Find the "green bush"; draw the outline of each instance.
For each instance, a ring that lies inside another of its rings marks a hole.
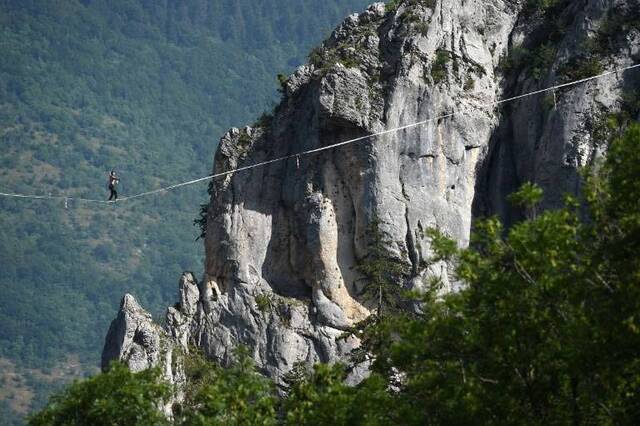
[[[600,74],[605,70],[600,60],[596,57],[576,57],[565,64],[558,69],[558,74],[564,77],[568,81],[574,81],[594,76]]]
[[[447,64],[451,61],[451,56],[450,52],[443,50],[437,50],[435,59],[431,66],[431,70],[430,74],[433,80],[434,84],[437,84],[444,80],[447,76]]]
[[[215,374],[209,374],[197,389],[193,396],[191,405],[184,408],[183,413],[176,423],[188,425],[274,425],[278,424],[276,415],[277,403],[275,388],[272,382],[257,372],[253,362],[245,348],[241,348],[236,351],[236,358],[231,367],[224,369],[216,369]],[[199,362],[199,370],[204,369],[204,374],[215,366],[207,367],[207,363]]]
[[[279,73],[278,75],[277,73],[277,79],[279,86],[278,90],[281,94],[285,94],[286,92],[286,85],[288,80],[288,76],[284,74]]]
[[[398,8],[399,7],[402,0],[390,0],[386,3],[385,7],[385,11],[388,13],[395,12]]]
[[[472,76],[468,76],[464,84],[463,89],[466,91],[471,91],[474,89],[475,85],[475,81]]]
[[[148,370],[138,373],[133,373],[124,365],[117,363],[113,363],[107,372],[86,380],[76,382],[60,393],[52,396],[46,407],[39,412],[30,417],[28,421],[30,425],[118,425],[151,424],[157,425],[168,424],[167,420],[157,407],[170,396],[170,387],[161,382],[159,370]]]
[[[428,23],[424,22],[421,21],[416,24],[415,28],[418,33],[424,37],[425,37],[428,35],[429,25]]]
[[[507,55],[502,57],[500,61],[499,67],[504,73],[515,72],[520,72],[524,70],[528,70],[533,78],[539,80],[543,78],[549,70],[555,59],[556,49],[548,44],[543,44],[531,50],[520,46],[513,48]]]
[[[323,64],[323,56],[324,50],[321,46],[317,46],[312,49],[308,55],[308,62],[316,68],[321,68]]]
[[[377,307],[377,316],[379,317],[387,313],[396,313],[401,309],[403,297],[402,293],[403,281],[409,273],[409,268],[402,259],[391,257],[387,249],[392,243],[387,235],[382,231],[379,219],[375,218],[368,226],[366,235],[369,242],[367,256],[359,260],[356,270],[365,277],[365,285],[361,296],[365,298],[368,303]]]
[[[530,15],[537,12],[544,12],[556,6],[560,3],[560,0],[527,0],[526,5],[525,3],[524,11],[526,15]]]
[[[256,305],[258,310],[264,313],[268,313],[269,312],[273,309],[274,305],[273,301],[271,296],[267,294],[259,294],[255,296]]]

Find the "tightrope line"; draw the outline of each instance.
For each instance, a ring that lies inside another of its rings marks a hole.
[[[0,196],[16,198],[30,199],[41,200],[56,200],[75,201],[79,201],[88,203],[92,203],[111,204],[115,201],[100,200],[83,198],[78,197],[64,196],[42,195],[28,195],[24,194],[8,193],[0,192]]]
[[[71,201],[105,204],[114,204],[168,191],[182,187],[248,170],[291,159],[310,155],[368,139],[411,128],[417,127],[425,124],[463,114],[469,111],[462,109],[406,125],[351,139],[325,146],[279,157],[230,170],[210,175],[200,178],[129,196],[123,197],[115,201],[100,200],[75,197],[44,195],[32,195],[0,192],[0,196],[25,199],[44,200],[58,200]],[[561,84],[488,103],[479,105],[468,105],[471,110],[484,109],[497,106],[528,97],[584,83],[611,75],[620,73],[640,67],[640,63],[617,69],[593,76],[566,83]]]

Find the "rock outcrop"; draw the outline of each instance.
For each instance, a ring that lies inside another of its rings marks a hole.
[[[385,238],[389,255],[405,263],[411,272],[403,286],[422,289],[429,275],[438,275],[451,290],[456,284],[446,264],[430,262],[429,241],[423,231],[434,226],[464,245],[468,244],[472,221],[476,215],[500,214],[509,222],[518,216],[504,199],[524,181],[538,182],[548,194],[543,207],[557,207],[564,192],[575,192],[579,183],[578,170],[600,153],[591,121],[602,110],[619,110],[622,91],[637,90],[639,80],[632,72],[593,81],[555,93],[526,98],[502,107],[495,104],[499,99],[553,85],[566,78],[566,71],[585,40],[590,39],[614,7],[630,7],[626,1],[591,0],[558,2],[556,13],[563,31],[545,35],[548,13],[523,9],[528,2],[515,0],[407,0],[388,13],[380,2],[360,14],[348,17],[310,57],[310,64],[300,67],[283,85],[283,98],[273,115],[255,126],[231,130],[221,139],[215,158],[214,170],[221,172],[424,121],[422,125],[363,139],[334,149],[272,163],[214,180],[207,217],[205,271],[199,283],[188,273],[180,281],[180,304],[170,309],[164,331],[155,326],[128,295],[107,339],[103,360],[122,358],[135,370],[167,360],[162,341],[188,351],[189,344],[202,348],[210,358],[226,364],[239,344],[249,347],[259,367],[278,382],[296,364],[344,360],[359,343],[355,336],[344,338],[344,331],[369,316],[376,303],[365,296],[366,281],[357,266],[367,259],[372,244],[371,223],[379,223]],[[604,69],[629,65],[638,58],[639,34],[635,29],[624,35],[621,48],[598,60]],[[523,63],[507,65],[513,52],[528,50]],[[366,366],[351,371],[354,382],[366,372]],[[545,54],[542,64],[535,62],[538,54]]]
[[[161,327],[152,321],[152,316],[139,305],[132,295],[126,294],[123,298],[117,317],[112,322],[108,331],[102,356],[102,370],[107,369],[110,362],[114,360],[124,361],[133,372],[137,372],[154,367],[162,367],[163,379],[169,383],[177,385],[178,390],[185,381],[185,376],[181,364],[177,359],[179,345],[175,344],[171,336]],[[162,410],[171,417],[173,402],[182,398],[179,390],[175,396],[166,403]]]

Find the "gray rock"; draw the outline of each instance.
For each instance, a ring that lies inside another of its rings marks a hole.
[[[189,344],[202,348],[210,358],[227,365],[237,345],[247,345],[260,368],[279,383],[295,363],[347,361],[349,353],[360,344],[356,337],[343,338],[344,330],[369,316],[376,303],[362,295],[366,282],[356,269],[371,247],[370,224],[376,219],[389,240],[388,254],[404,261],[412,272],[404,287],[424,290],[428,276],[440,276],[449,292],[458,286],[449,264],[431,262],[432,252],[424,231],[433,226],[467,246],[473,218],[481,215],[500,214],[509,224],[516,216],[505,197],[527,179],[537,182],[547,191],[544,208],[557,207],[564,192],[575,192],[579,184],[577,170],[600,153],[588,130],[589,121],[600,108],[617,108],[623,88],[637,83],[629,73],[592,82],[560,93],[557,104],[551,111],[545,110],[538,95],[512,103],[504,111],[493,104],[499,99],[557,84],[559,67],[579,51],[581,43],[606,15],[606,9],[617,1],[588,0],[584,9],[576,2],[552,65],[538,80],[523,72],[504,77],[497,72],[501,58],[517,45],[531,42],[531,20],[521,15],[522,1],[506,0],[436,0],[433,10],[420,2],[403,2],[395,12],[385,15],[383,3],[374,4],[362,14],[348,17],[315,54],[313,63],[299,68],[286,82],[285,95],[268,128],[234,128],[222,137],[215,158],[214,171],[221,172],[419,122],[423,124],[332,149],[240,172],[215,180],[207,216],[205,275],[198,284],[190,273],[180,281],[180,303],[168,312],[167,330],[160,330],[128,296],[107,337],[103,359],[121,358],[137,370],[159,362],[162,343],[167,339],[186,352]],[[639,34],[629,34],[627,48],[615,53],[615,66],[629,65],[639,53]],[[355,383],[367,374],[367,366],[356,366],[349,383]]]
[[[577,194],[581,183],[579,169],[591,163],[604,152],[604,141],[598,139],[593,130],[605,111],[619,110],[622,93],[639,88],[640,77],[635,70],[591,81],[567,90],[561,90],[527,98],[512,104],[508,115],[493,132],[489,155],[477,177],[478,195],[474,211],[476,215],[499,214],[507,225],[517,220],[524,214],[505,201],[506,196],[527,181],[534,182],[545,190],[542,208],[556,208],[563,205],[565,194]],[[569,20],[563,36],[556,44],[557,51],[550,67],[536,79],[528,72],[521,72],[510,75],[505,84],[511,94],[530,92],[542,87],[549,87],[569,79],[561,74],[563,66],[584,53],[587,39],[592,38],[611,8],[633,3],[626,0],[604,1],[590,0],[583,3],[573,2],[557,20]],[[629,33],[623,46],[602,61],[607,70],[626,67],[639,61],[640,37],[637,31]],[[524,19],[514,27],[511,36],[512,47],[527,46],[533,36],[528,22]]]
[[[127,294],[123,297],[117,318],[112,322],[107,335],[102,356],[102,369],[106,369],[112,360],[120,360],[125,362],[133,372],[144,370],[157,364],[161,354],[161,343],[163,331],[153,322],[150,314],[141,308],[132,295]]]
[[[112,322],[106,337],[102,357],[102,370],[106,370],[112,361],[120,361],[125,363],[131,371],[137,372],[154,367],[161,367],[163,379],[167,382],[176,386],[177,390],[161,409],[167,416],[171,417],[173,404],[183,399],[181,388],[185,382],[185,375],[182,365],[174,359],[179,353],[174,342],[161,327],[154,323],[150,314],[140,307],[133,295],[127,294],[123,297],[117,317]]]
[[[496,0],[490,14],[484,2],[467,2],[463,8],[456,2],[438,3],[434,11],[421,5],[401,7],[395,14],[385,15],[383,4],[375,4],[362,14],[348,17],[324,44],[312,67],[301,67],[288,79],[286,95],[269,128],[233,130],[222,137],[215,160],[215,171],[227,170],[303,151],[446,114],[455,109],[468,108],[470,112],[299,159],[299,169],[295,159],[246,171],[215,181],[208,216],[205,272],[200,291],[203,315],[193,315],[192,342],[204,348],[209,357],[228,364],[233,346],[248,345],[260,367],[278,381],[298,362],[345,361],[359,342],[355,337],[340,339],[345,330],[367,317],[376,304],[362,295],[363,280],[356,267],[368,254],[370,222],[377,218],[391,242],[389,253],[409,265],[414,275],[405,285],[423,286],[425,275],[437,272],[449,283],[446,265],[425,267],[431,252],[422,231],[435,225],[464,244],[468,242],[477,168],[487,152],[492,133],[499,121],[496,112],[472,107],[497,100],[501,90],[493,70],[501,52],[490,52],[490,44],[506,46],[518,11]],[[458,64],[446,63],[443,79],[434,83],[431,71],[437,52],[444,49],[456,56]],[[463,87],[467,75],[475,79],[474,91],[465,91]],[[366,373],[366,368],[355,369],[354,383]],[[420,21],[429,23],[427,33],[416,27]],[[272,301],[273,308],[264,309],[265,297]],[[477,17],[474,27],[469,25],[469,16]]]

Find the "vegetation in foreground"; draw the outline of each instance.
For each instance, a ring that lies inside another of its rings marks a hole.
[[[431,291],[422,296],[421,313],[409,315],[388,310],[367,324],[365,344],[373,358],[372,375],[355,388],[344,385],[345,370],[342,366],[317,365],[312,372],[297,371],[291,378],[287,398],[277,398],[273,383],[256,372],[246,353],[240,352],[235,367],[224,370],[197,359],[186,364],[191,379],[185,403],[172,423],[179,424],[282,424],[301,425],[466,424],[638,424],[640,420],[640,147],[640,126],[636,124],[610,144],[606,162],[586,173],[582,200],[567,198],[565,208],[536,214],[535,207],[543,195],[535,185],[526,185],[511,199],[527,212],[527,218],[506,231],[495,217],[476,223],[471,248],[461,249],[435,230],[430,232],[437,259],[448,259],[456,264],[457,276],[467,287],[458,293],[438,297],[438,282],[432,282]],[[105,374],[73,385],[52,400],[46,408],[29,420],[31,424],[154,424],[165,422],[152,407],[167,399],[168,392],[153,371],[135,374],[116,364]]]

